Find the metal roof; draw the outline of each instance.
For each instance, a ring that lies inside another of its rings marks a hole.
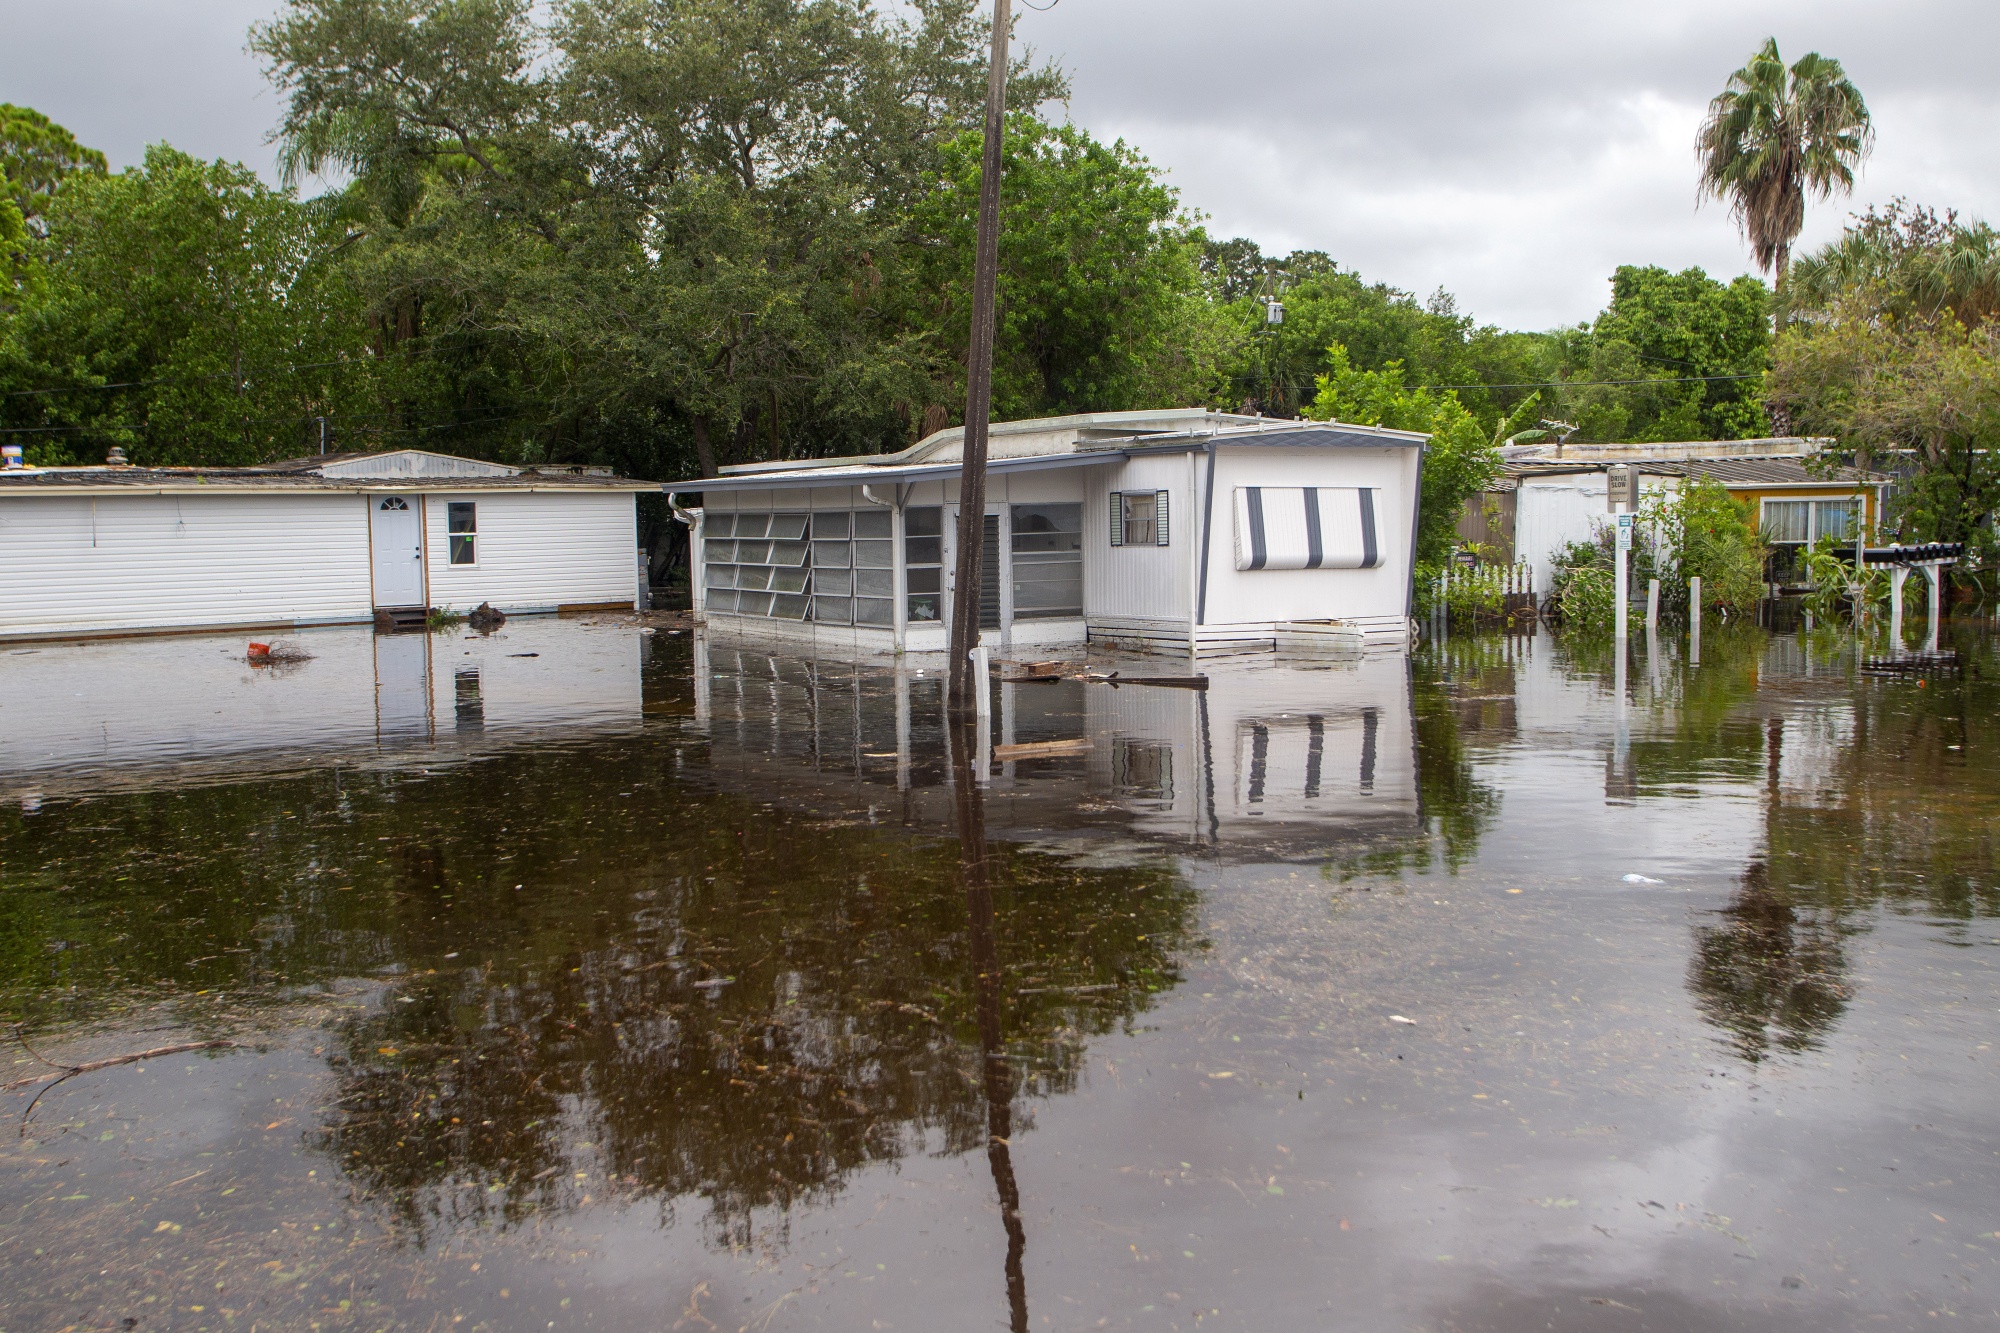
[[[1392,448],[1420,447],[1429,436],[1420,433],[1346,424],[1271,420],[1205,431],[1151,433],[1101,441],[1079,441],[1071,451],[989,458],[988,475],[1047,469],[1092,466],[1141,455],[1198,451],[1221,447]],[[675,493],[712,492],[899,483],[955,477],[963,470],[960,461],[932,463],[886,464],[869,461],[831,462],[817,466],[807,465],[662,484],[662,489]]]
[[[850,464],[820,467],[803,467],[793,471],[756,473],[664,483],[660,487],[671,493],[783,489],[813,486],[848,486],[901,483],[958,476],[962,470],[960,462],[898,465]],[[1104,452],[1031,455],[989,460],[987,474],[1089,466],[1114,461],[1125,456],[1121,450]]]
[[[0,496],[84,492],[108,492],[125,494],[324,493],[459,491],[656,491],[657,483],[626,478],[529,472],[497,476],[324,477],[313,473],[253,468],[156,468],[82,467],[0,469]]]
[[[1751,457],[1668,460],[1636,460],[1628,464],[1646,476],[1707,477],[1732,488],[1753,489],[1762,487],[1876,485],[1890,481],[1888,476],[1843,466],[1819,472],[1807,466],[1807,460],[1797,457]],[[1501,489],[1539,478],[1602,474],[1610,464],[1605,462],[1530,460],[1503,461]]]

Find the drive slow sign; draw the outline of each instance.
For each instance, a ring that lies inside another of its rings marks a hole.
[[[1637,468],[1629,464],[1613,464],[1607,468],[1607,506],[1614,514],[1622,507],[1627,510],[1634,508],[1637,502]]]

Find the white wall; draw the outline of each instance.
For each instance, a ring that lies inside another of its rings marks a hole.
[[[464,612],[486,601],[505,612],[550,609],[560,605],[635,601],[637,584],[635,498],[630,492],[427,492],[424,502],[430,604]],[[477,505],[476,564],[457,567],[449,564],[448,503],[469,500]]]
[[[213,495],[7,495],[0,498],[0,635],[356,619],[371,617],[366,499],[352,495],[217,494]]]
[[[1535,592],[1544,596],[1552,589],[1553,559],[1569,542],[1588,540],[1595,529],[1612,524],[1607,504],[1607,476],[1601,471],[1540,480],[1522,479],[1517,488],[1515,539],[1516,558],[1532,565]],[[1673,479],[1641,475],[1641,496],[1643,500],[1675,485]]]
[[[1124,463],[1088,469],[1084,515],[1085,611],[1087,619],[1174,621],[1186,625],[1191,613],[1192,552],[1189,543],[1200,543],[1199,513],[1189,488],[1189,459],[1194,458],[1197,470],[1205,466],[1205,454],[1174,454],[1132,459]],[[1115,491],[1165,491],[1169,493],[1169,546],[1110,545],[1109,494]]]
[[[1416,448],[1284,448],[1225,447],[1217,450],[1213,494],[1207,497],[1210,525],[1205,626],[1317,619],[1376,620],[1406,616],[1418,454]],[[1288,487],[1312,486],[1377,488],[1378,542],[1382,563],[1374,570],[1236,570],[1233,533],[1235,489],[1249,486]]]

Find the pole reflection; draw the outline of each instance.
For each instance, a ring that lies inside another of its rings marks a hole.
[[[1026,1333],[1029,1326],[1023,1262],[1026,1242],[1018,1186],[1011,1157],[1013,1076],[1004,1041],[1003,982],[986,839],[985,794],[981,761],[989,718],[959,712],[951,718],[952,779],[960,874],[966,907],[988,1123],[987,1159],[993,1177],[1007,1240],[1005,1274],[1011,1330]]]

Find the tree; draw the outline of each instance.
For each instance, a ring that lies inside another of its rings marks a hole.
[[[1745,274],[1724,285],[1694,267],[1676,274],[1657,267],[1620,266],[1612,277],[1612,301],[1580,337],[1552,344],[1558,363],[1556,377],[1586,380],[1587,386],[1561,391],[1560,414],[1579,427],[1578,438],[1607,441],[1656,441],[1753,438],[1769,431],[1759,394],[1770,348],[1769,294],[1760,281]]]
[[[1697,137],[1701,195],[1729,201],[1732,215],[1750,243],[1758,267],[1772,274],[1782,302],[1791,246],[1802,228],[1807,195],[1822,199],[1852,190],[1853,172],[1872,146],[1873,131],[1866,104],[1838,61],[1811,52],[1787,68],[1772,37],[1729,79],[1724,91],[1713,99]]]
[[[1823,456],[1828,463],[1905,461],[1910,474],[1897,485],[1889,526],[1894,534],[1908,541],[1963,541],[1978,562],[1990,566],[2000,554],[1992,517],[2000,508],[2000,330],[1991,321],[1971,330],[1946,315],[1934,321],[1915,320],[1884,326],[1856,317],[1792,328],[1781,340],[1771,379],[1771,397],[1808,429],[1838,438],[1839,447]]]
[[[2000,313],[2000,234],[1982,220],[1962,221],[1953,210],[1944,213],[1898,198],[1879,211],[1872,206],[1832,243],[1797,260],[1790,279],[1788,303],[1792,317],[1819,323],[1849,315],[1881,323],[1934,320],[1946,315],[1971,328]]]
[[[515,421],[501,451],[521,458],[592,457],[667,477],[751,458],[851,452],[908,438],[912,406],[940,400],[949,372],[932,331],[899,318],[917,307],[900,225],[950,138],[975,120],[984,95],[984,28],[968,0],[923,0],[889,18],[858,0],[569,0],[544,16],[522,0],[296,0],[252,37],[290,101],[281,133],[303,167],[331,161],[359,175],[375,215],[360,257],[372,305],[437,384],[421,413],[457,430],[494,415]],[[1009,87],[1022,108],[1062,91],[1060,76],[1024,65]]]
[[[1001,418],[1203,404],[1222,391],[1220,363],[1233,332],[1203,296],[1199,273],[1200,233],[1156,168],[1123,142],[1100,144],[1075,125],[1053,125],[1019,112],[1009,118],[1005,143],[994,397],[995,414]],[[954,371],[962,367],[969,327],[971,266],[982,137],[969,130],[945,145],[940,169],[908,225],[913,244],[924,254],[920,320],[941,328]]]
[[[1431,437],[1425,451],[1419,508],[1416,556],[1420,577],[1444,566],[1457,542],[1457,525],[1465,502],[1491,483],[1499,469],[1499,454],[1486,430],[1452,392],[1408,385],[1400,362],[1373,372],[1352,367],[1345,347],[1337,343],[1327,350],[1328,371],[1318,378],[1315,398],[1304,414],[1313,420],[1334,420],[1428,433]]]
[[[250,463],[303,452],[317,441],[316,416],[355,426],[354,408],[372,403],[377,368],[366,354],[360,305],[334,260],[346,231],[238,165],[204,162],[156,145],[141,168],[110,176],[71,177],[46,214],[47,235],[30,247],[38,293],[12,317],[0,378],[23,391],[0,400],[0,417],[17,430],[32,430],[37,462],[74,461],[112,443],[126,447],[135,463]]]
[[[103,152],[81,145],[69,131],[45,115],[30,108],[0,102],[0,180],[5,180],[7,191],[31,226],[37,226],[64,177],[81,171],[103,176],[108,166]]]
[[[2000,505],[2000,324],[1994,317],[2000,294],[1995,232],[1986,223],[1897,201],[1881,212],[1871,210],[1848,228],[1840,240],[1800,260],[1794,280],[1796,319],[1778,339],[1768,392],[1772,403],[1809,429],[1838,439],[1823,461],[1889,467],[1902,475],[1894,489],[1889,529],[1906,540],[1964,541],[1983,565],[2000,558],[1992,517]]]
[[[1228,406],[1279,416],[1296,416],[1313,402],[1320,377],[1331,370],[1328,349],[1336,342],[1346,349],[1349,366],[1376,372],[1394,363],[1415,383],[1474,384],[1480,379],[1473,347],[1495,330],[1475,330],[1447,293],[1437,292],[1427,302],[1384,283],[1369,283],[1317,251],[1297,251],[1283,260],[1262,257],[1249,242],[1239,240],[1208,247],[1204,263],[1218,297],[1229,297],[1223,306],[1240,339],[1229,372]],[[1490,426],[1500,411],[1482,390],[1468,390],[1466,404]],[[1280,297],[1284,321],[1268,323],[1264,297]]]

